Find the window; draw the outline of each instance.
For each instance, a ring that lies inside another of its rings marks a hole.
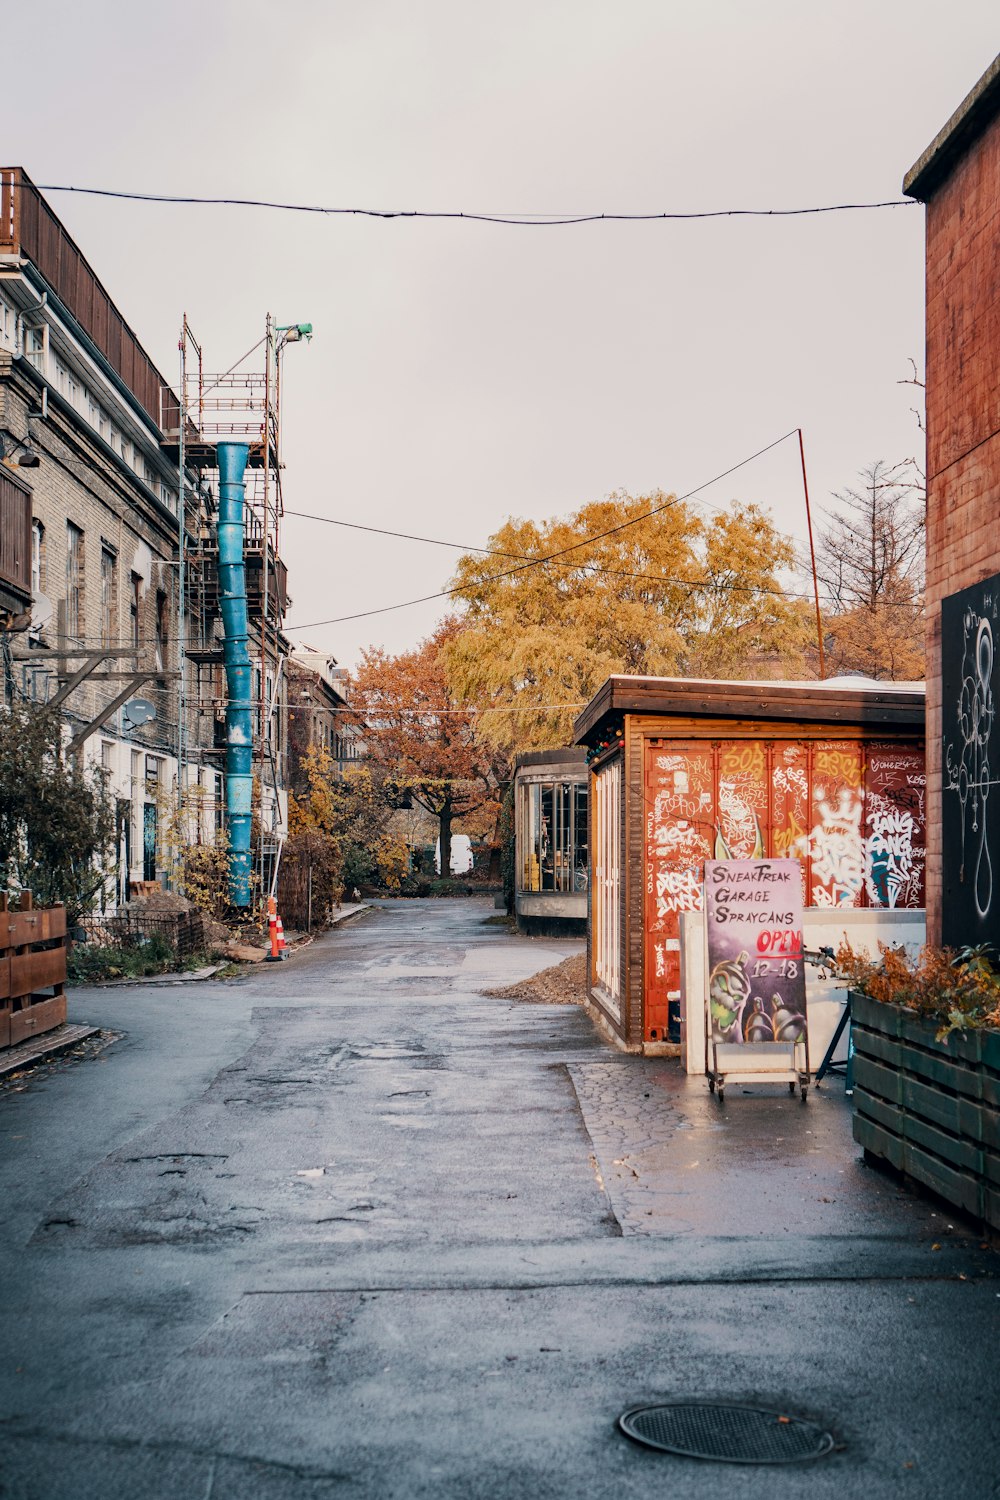
[[[115,644],[117,633],[117,558],[114,550],[102,545],[101,557],[101,646],[111,646]]]
[[[47,329],[43,327],[26,327],[23,336],[24,357],[31,366],[40,374],[45,374],[47,337]]]
[[[137,648],[141,646],[141,620],[142,580],[141,575],[131,571],[130,578],[130,625],[131,645]]]
[[[84,532],[72,522],[67,522],[66,604],[66,633],[72,637],[79,637],[82,632],[84,620]]]
[[[101,768],[110,775],[113,767],[113,761],[114,741],[102,740],[101,745]]]
[[[32,594],[37,597],[42,592],[43,582],[44,556],[44,540],[45,528],[40,520],[35,519],[32,523],[31,582]]]
[[[622,838],[621,834],[622,760],[617,758],[601,768],[595,776],[594,841],[594,889],[591,907],[591,936],[594,977],[604,992],[606,1002],[620,1020],[622,940],[621,897]]]
[[[158,590],[156,594],[155,641],[155,665],[160,671],[165,668],[167,657],[168,625],[167,595],[163,590]]]
[[[93,393],[88,390],[86,393],[86,397],[88,420],[95,429],[99,429],[101,414],[100,407]]]
[[[518,792],[519,839],[519,889],[526,892],[549,892],[565,894],[585,891],[587,887],[587,787],[585,783],[569,781],[519,783]]]
[[[4,301],[0,299],[0,342],[9,349],[14,347],[15,316],[13,308]]]
[[[123,451],[122,435],[119,429],[112,423],[109,425],[109,441],[113,452],[122,455]]]
[[[66,371],[66,388],[65,392],[70,403],[75,407],[79,407],[81,403],[81,387],[77,378],[74,373],[70,371]]]
[[[99,409],[97,426],[100,436],[107,441],[109,433],[109,419],[106,412],[102,409]]]

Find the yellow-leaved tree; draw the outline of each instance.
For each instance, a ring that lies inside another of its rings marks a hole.
[[[574,717],[611,673],[701,677],[790,676],[803,670],[804,651],[811,627],[808,605],[785,594],[780,574],[794,564],[793,544],[757,506],[738,504],[708,522],[681,500],[659,493],[637,497],[621,493],[546,523],[510,519],[488,542],[493,556],[463,556],[455,574],[456,597],[466,604],[460,627],[443,651],[453,691],[480,706],[479,733],[507,753],[569,743]]]

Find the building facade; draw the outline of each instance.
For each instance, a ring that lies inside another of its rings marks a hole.
[[[60,707],[66,752],[103,768],[117,809],[118,874],[103,896],[107,904],[127,900],[141,882],[173,883],[183,843],[214,840],[224,821],[224,726],[226,698],[219,617],[217,555],[213,545],[214,464],[196,426],[188,421],[189,451],[180,492],[177,393],[153,363],[54,212],[20,168],[0,168],[0,440],[0,614],[6,663],[5,692]],[[276,559],[272,558],[270,629],[262,631],[252,568],[248,572],[258,743],[277,764],[276,784],[284,787],[284,693],[280,683],[284,579]]]
[[[298,645],[293,648],[287,660],[289,785],[298,791],[305,783],[304,760],[310,751],[321,750],[329,757],[337,774],[342,776],[350,766],[360,761],[364,748],[360,728],[350,714],[346,670],[338,667],[336,659],[309,646]]]
[[[992,870],[1000,871],[1000,828],[988,794],[1000,759],[1000,735],[996,723],[1000,689],[996,644],[1000,638],[1000,541],[996,524],[1000,508],[1000,62],[997,58],[907,175],[903,192],[926,204],[927,668],[928,846],[927,918],[929,942],[1000,944],[1000,879],[993,881]]]

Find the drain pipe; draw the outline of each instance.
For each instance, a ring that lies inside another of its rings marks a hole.
[[[251,666],[248,648],[248,618],[244,556],[244,490],[243,477],[249,453],[249,444],[225,441],[216,445],[220,483],[217,528],[220,604],[224,630],[224,659],[227,683],[226,729],[226,824],[229,842],[229,887],[231,904],[240,909],[251,905],[250,856],[252,810],[252,735]]]

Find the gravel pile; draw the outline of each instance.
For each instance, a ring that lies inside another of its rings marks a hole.
[[[576,1004],[583,1003],[586,993],[587,967],[585,954],[575,955],[528,978],[506,986],[483,990],[484,994],[492,998],[513,999],[529,1003],[544,1004]]]

